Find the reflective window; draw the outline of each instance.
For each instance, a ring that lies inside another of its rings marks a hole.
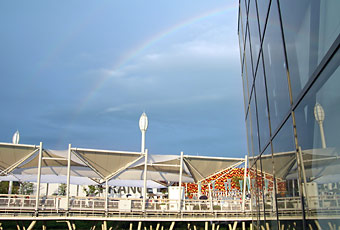
[[[257,15],[256,2],[254,1],[250,1],[249,6],[249,11],[248,20],[250,33],[251,47],[252,53],[252,57],[254,69],[257,64],[258,54],[259,56],[260,44],[260,39],[259,32]]]
[[[310,90],[303,99],[295,111],[296,117],[297,132],[299,144],[301,147],[301,153],[305,175],[307,194],[306,202],[310,209],[317,210],[318,215],[323,215],[329,210],[339,209],[339,204],[336,200],[340,195],[340,143],[339,139],[340,133],[340,109],[339,105],[340,97],[340,52],[339,50],[325,68]]]
[[[265,23],[267,15],[267,13],[269,8],[269,4],[270,0],[257,0],[258,12],[260,25],[261,37],[262,37],[264,30]]]
[[[244,34],[244,36],[246,32],[247,16],[246,5],[245,0],[241,0],[240,3],[240,7],[242,19],[242,26]]]
[[[241,16],[239,18],[239,35],[238,33],[239,41],[240,55],[241,63],[243,63],[244,49],[244,35],[243,35],[244,33],[242,27],[242,23]],[[239,13],[241,14],[241,12]]]
[[[255,94],[253,93],[252,97],[251,95],[250,108],[251,123],[252,133],[253,151],[254,156],[260,155],[259,154],[259,144],[258,133],[257,118],[256,109],[255,98]]]
[[[276,181],[274,175],[273,166],[272,162],[273,162],[271,147],[270,144],[266,149],[261,156],[262,176],[263,174],[262,183],[262,190],[265,210],[266,220],[266,225],[269,225],[269,229],[278,229],[277,220],[276,203],[275,198],[276,194],[275,189],[275,183]]]
[[[245,107],[245,111],[247,111],[248,105],[249,96],[248,91],[249,93],[248,87],[248,83],[247,72],[245,68],[245,65],[243,65],[242,79],[244,96]]]
[[[339,34],[340,30],[340,19],[339,15],[340,7],[340,0],[334,0],[321,1],[317,0],[301,0],[297,1],[293,0],[280,1],[281,13],[287,51],[288,60],[291,79],[293,98],[297,97],[320,62]]]
[[[251,57],[250,47],[249,40],[249,33],[247,33],[246,40],[245,55],[245,60],[244,60],[247,73],[248,81],[248,86],[249,92],[252,87],[254,76],[253,78],[253,73]]]
[[[251,128],[251,124],[250,119],[251,121],[250,116],[248,112],[248,116],[246,121],[247,135],[248,150],[249,156],[253,156],[252,143]]]
[[[259,127],[260,143],[261,151],[269,141],[270,134],[269,129],[269,119],[268,114],[266,90],[265,85],[263,69],[262,54],[260,57],[259,65],[257,71],[257,75],[255,81],[256,91],[257,105],[258,119]]]
[[[301,212],[302,208],[299,193],[295,193],[294,196],[290,196],[294,193],[291,191],[292,187],[288,185],[291,181],[295,181],[297,185],[298,177],[298,166],[296,158],[295,144],[292,119],[290,116],[288,120],[287,120],[273,140],[273,156],[275,175],[276,180],[277,200],[278,215],[281,216],[286,215],[288,211],[286,210],[298,210]]]
[[[269,14],[269,18],[266,30],[265,35],[263,46],[263,53],[267,86],[268,97],[269,103],[269,107],[272,131],[276,130],[278,126],[282,121],[284,117],[288,112],[290,108],[290,103],[287,76],[283,45],[282,40],[282,34],[280,28],[279,18],[277,6],[276,1],[272,1],[270,10]]]

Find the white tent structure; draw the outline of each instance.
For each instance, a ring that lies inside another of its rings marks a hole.
[[[66,195],[69,200],[69,192],[70,184],[87,185],[99,183],[100,184],[105,183],[106,188],[110,185],[118,185],[126,184],[138,187],[144,187],[144,194],[148,187],[159,188],[163,186],[154,181],[173,182],[177,182],[181,185],[184,182],[191,182],[203,180],[212,175],[236,164],[246,161],[242,158],[202,157],[202,156],[176,155],[152,155],[147,152],[131,152],[93,149],[75,148],[70,145],[67,150],[52,150],[44,149],[42,143],[39,145],[26,145],[18,144],[0,143],[0,180],[8,180],[10,179],[24,181],[36,182],[39,189],[40,183],[66,183],[67,187]],[[40,194],[37,188],[37,201]]]

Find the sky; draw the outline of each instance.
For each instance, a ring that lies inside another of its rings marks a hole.
[[[237,30],[238,1],[205,0],[139,1],[111,1],[67,0],[53,1],[38,0],[28,1],[0,1],[0,74],[1,78],[0,93],[1,112],[0,117],[0,142],[11,142],[16,129],[20,131],[20,144],[37,144],[42,141],[45,149],[67,149],[69,142],[74,147],[130,151],[141,151],[141,133],[138,126],[139,118],[144,111],[148,115],[149,125],[146,134],[146,148],[153,154],[180,154],[213,156],[242,157],[247,154],[243,98]]]

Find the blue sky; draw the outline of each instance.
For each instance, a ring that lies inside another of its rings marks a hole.
[[[10,142],[13,134],[18,129],[20,133],[20,143],[37,144],[42,140],[45,148],[58,149],[66,149],[69,142],[76,147],[139,151],[141,134],[138,125],[139,116],[145,111],[149,119],[149,126],[146,136],[146,146],[152,154],[178,154],[183,150],[185,154],[219,156],[238,156],[243,157],[246,153],[246,142],[243,99],[237,33],[237,1],[202,0],[174,1],[38,1],[0,1],[0,26],[1,30],[0,43],[0,73],[1,77],[0,102],[2,106],[0,136],[0,142]]]

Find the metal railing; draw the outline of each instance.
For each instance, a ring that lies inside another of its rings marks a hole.
[[[104,197],[71,197],[69,201],[69,208],[67,211],[67,199],[63,196],[56,196],[40,197],[38,204],[38,210],[36,210],[36,196],[12,195],[0,195],[0,213],[29,213],[27,214],[39,213],[53,215],[59,215],[64,213],[87,214],[95,213],[105,215],[111,215],[123,213],[138,215],[159,215],[166,214],[168,215],[181,213],[188,215],[205,214],[228,215],[247,216],[251,215],[251,202],[249,198],[245,200],[244,210],[242,210],[242,200],[238,198],[218,199],[209,199],[205,200],[193,199],[185,199],[181,201],[177,200],[161,199],[147,199],[145,205],[145,210],[143,210],[143,199],[133,198],[108,198],[107,202]],[[327,213],[331,212],[340,213],[340,196],[318,196],[316,197],[309,197],[308,202],[308,210],[316,213],[321,216],[323,212]],[[288,215],[301,212],[301,201],[299,197],[282,197],[277,199],[277,209],[283,215]],[[276,208],[273,204],[272,199],[265,199],[264,203],[261,200],[260,204],[264,204],[266,212],[276,212]]]

